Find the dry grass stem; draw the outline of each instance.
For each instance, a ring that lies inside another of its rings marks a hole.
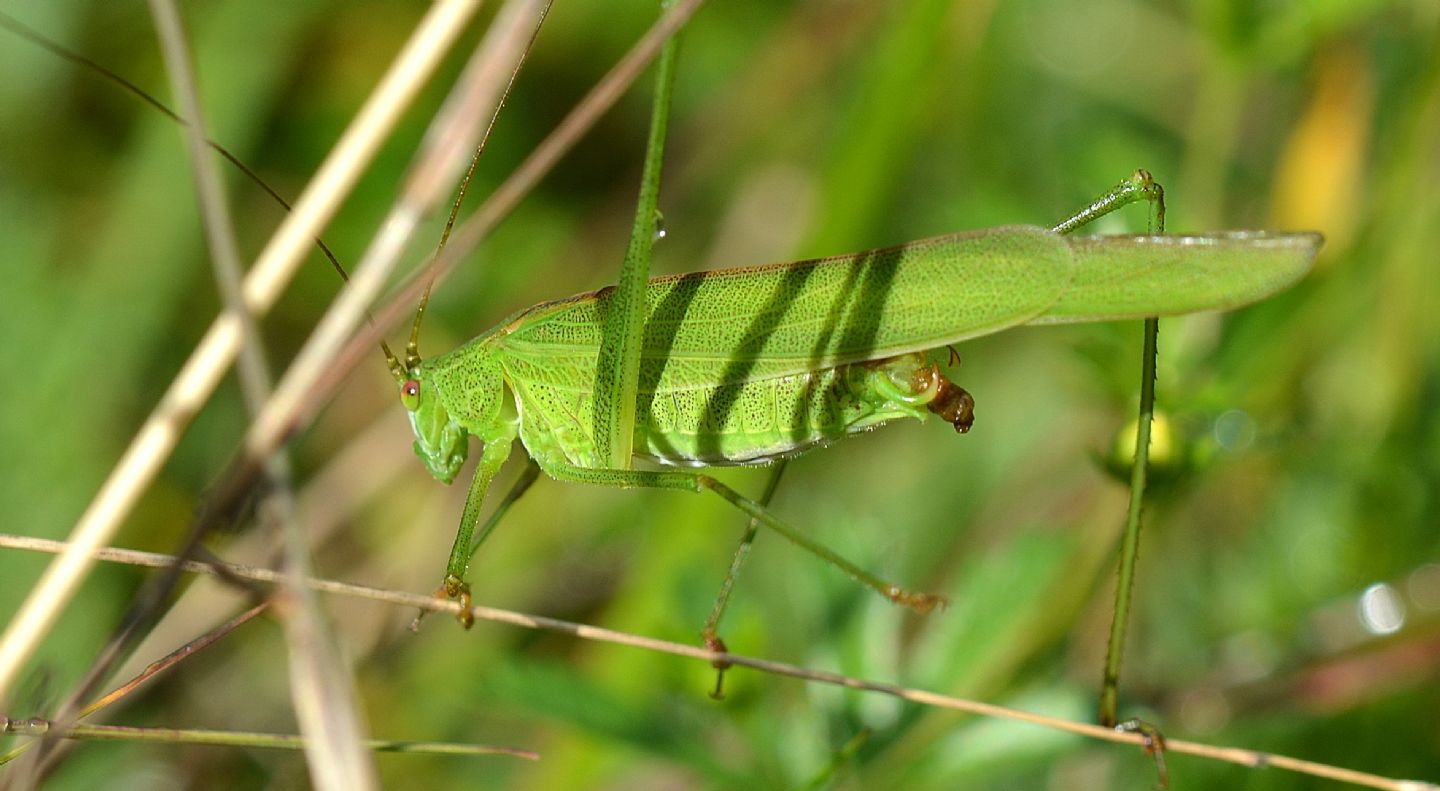
[[[173,729],[104,725],[79,725],[61,727],[49,721],[38,718],[15,720],[0,716],[0,732],[48,738],[183,744],[204,744],[214,746],[254,747],[291,750],[308,749],[308,741],[301,735],[196,729]],[[539,759],[539,753],[514,747],[456,743],[367,739],[362,742],[363,749],[374,752],[416,753],[438,755],[505,755],[534,761]]]

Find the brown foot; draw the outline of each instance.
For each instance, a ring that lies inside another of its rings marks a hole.
[[[708,696],[717,701],[724,699],[723,683],[725,671],[733,666],[730,662],[722,660],[714,660],[711,664],[717,672],[715,686]],[[728,653],[728,649],[725,643],[713,630],[707,629],[702,636],[705,648],[710,651],[722,653]]]
[[[461,610],[457,613],[457,618],[465,629],[472,628],[474,621],[471,591],[469,585],[457,576],[448,574],[442,586],[437,593],[437,597],[458,601]]]
[[[1133,718],[1124,721],[1114,726],[1116,731],[1139,733],[1142,737],[1142,747],[1147,755],[1152,756],[1155,762],[1158,777],[1156,787],[1161,791],[1169,788],[1169,776],[1164,757],[1166,746],[1164,736],[1156,726],[1138,718]]]
[[[893,585],[886,593],[887,598],[895,603],[909,608],[920,614],[927,614],[937,607],[944,608],[949,602],[945,597],[933,594],[913,592]]]

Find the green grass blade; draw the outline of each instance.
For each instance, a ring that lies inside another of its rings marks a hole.
[[[610,310],[604,318],[603,338],[596,366],[594,432],[598,456],[614,469],[629,468],[632,451],[641,350],[646,316],[646,286],[649,276],[652,248],[657,233],[659,184],[669,114],[679,34],[666,42],[658,59],[653,109],[640,191],[632,233],[617,285],[611,293]]]

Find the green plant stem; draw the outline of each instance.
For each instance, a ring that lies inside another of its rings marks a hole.
[[[1099,714],[1099,723],[1112,728],[1117,722],[1118,680],[1122,662],[1126,631],[1132,600],[1132,592],[1140,535],[1142,510],[1147,478],[1148,456],[1154,411],[1156,359],[1156,345],[1158,334],[1158,318],[1147,318],[1144,323],[1144,348],[1142,354],[1142,374],[1140,406],[1136,437],[1136,446],[1130,484],[1130,497],[1125,530],[1122,540],[1116,589],[1116,599],[1108,646]]]
[[[667,131],[679,37],[678,32],[666,41],[659,54],[651,121],[635,219],[627,251],[604,324],[595,377],[594,434],[598,456],[615,469],[628,469],[631,465],[641,351],[647,314],[645,300],[653,247],[658,229],[658,197],[664,148]]]

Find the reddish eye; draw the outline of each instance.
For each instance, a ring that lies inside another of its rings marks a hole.
[[[419,405],[420,383],[414,379],[410,379],[403,384],[401,389],[402,403],[408,410],[415,411]]]

